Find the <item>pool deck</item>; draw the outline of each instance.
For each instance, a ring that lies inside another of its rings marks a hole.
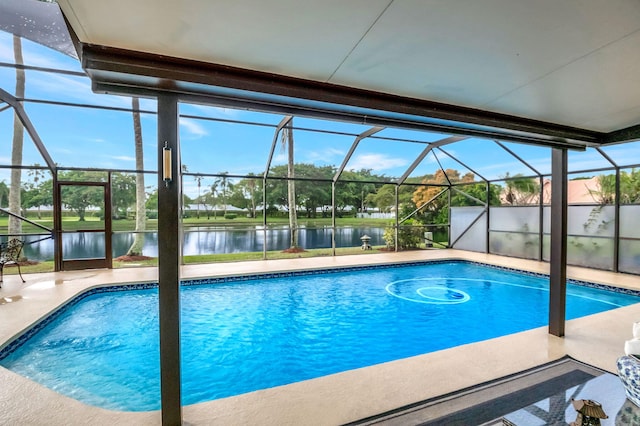
[[[273,425],[335,425],[353,421],[520,371],[569,355],[579,360],[615,373],[615,361],[623,352],[624,342],[632,337],[632,323],[640,320],[640,303],[567,322],[565,338],[548,335],[546,327],[445,350],[228,398],[183,407],[184,425],[243,425],[250,424]],[[94,270],[26,275],[27,283],[22,285],[17,275],[6,275],[0,294],[0,347],[68,299],[88,288],[107,284],[157,281],[157,268],[128,268],[112,270]],[[0,367],[0,424],[57,425],[160,425],[160,412],[134,413],[115,412],[89,406],[60,395],[6,369]],[[426,250],[422,251],[319,258],[309,258],[182,266],[181,278],[191,278],[337,267],[365,264],[377,264],[439,259],[464,259],[536,272],[549,273],[548,263],[454,250]],[[568,276],[572,278],[640,290],[640,277],[574,267],[568,267]]]

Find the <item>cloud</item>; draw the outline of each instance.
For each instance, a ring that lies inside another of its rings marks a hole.
[[[233,118],[238,117],[241,113],[241,111],[234,109],[204,105],[196,104],[190,104],[190,106],[208,116],[220,118]]]
[[[197,183],[192,180],[193,179],[187,179],[187,177],[184,178],[182,189],[183,193],[188,195],[193,198],[197,196],[198,194],[198,190]],[[203,192],[204,192],[202,188],[201,189],[201,196]]]
[[[392,169],[398,167],[408,166],[409,162],[408,160],[401,158],[396,158],[383,154],[377,154],[369,154],[357,155],[350,160],[347,167],[350,170],[371,169],[376,171]]]
[[[485,173],[486,174],[490,172],[501,172],[501,176],[505,175],[508,171],[512,176],[514,173],[535,174],[525,164],[521,162],[516,159],[512,161],[508,161],[497,163],[487,164],[486,162],[483,164],[475,164],[470,166],[475,169],[481,174]]]
[[[58,153],[63,154],[73,154],[74,152],[73,150],[65,148],[63,148],[57,147],[59,148],[55,148],[51,151]]]
[[[28,76],[27,85],[30,90],[36,90],[41,91],[50,95],[52,99],[59,99],[62,92],[67,99],[78,101],[83,103],[121,108],[131,108],[131,103],[130,98],[119,96],[94,94],[91,89],[91,83],[90,79],[81,77],[74,77],[56,74],[33,73]]]
[[[588,171],[594,169],[606,168],[611,167],[613,170],[613,166],[611,165],[603,159],[592,158],[590,159],[586,158],[583,160],[573,161],[569,161],[568,166],[568,172],[583,171]],[[597,172],[589,172],[595,174],[599,174],[603,171],[599,171]]]
[[[603,151],[609,155],[618,165],[623,166],[627,166],[631,164],[637,164],[640,159],[640,142],[633,142],[619,145],[615,145],[608,147],[604,147]]]
[[[278,152],[274,153],[274,156],[271,163],[272,166],[277,164],[286,163],[288,162],[288,155],[285,153],[276,153]]]
[[[124,161],[134,162],[136,160],[135,157],[127,156],[111,156],[110,158],[117,160]]]
[[[180,126],[184,128],[190,134],[197,137],[197,138],[208,135],[208,133],[204,127],[200,124],[194,120],[180,117]]]
[[[0,61],[4,62],[13,63],[14,61],[14,57],[13,50],[10,46],[13,44],[9,43],[1,43],[0,41]]]
[[[66,56],[53,50],[26,39],[22,38],[21,41],[24,60],[26,64],[43,67],[62,69],[70,69],[69,62],[74,62],[79,66],[78,60]],[[14,63],[13,40],[13,35],[4,31],[0,31],[0,61]],[[63,56],[64,60],[56,59]]]
[[[320,161],[325,163],[330,162],[330,159],[334,158],[339,157],[341,163],[346,153],[342,150],[334,148],[328,148],[322,151],[311,151],[306,154],[308,161],[313,162]]]

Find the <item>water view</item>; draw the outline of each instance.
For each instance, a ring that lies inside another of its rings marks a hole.
[[[194,227],[184,231],[183,255],[191,255],[254,252],[262,252],[266,243],[266,250],[283,250],[289,247],[290,231],[286,228],[268,228],[265,233],[262,227],[246,228],[210,227]],[[104,233],[77,232],[63,235],[63,251],[65,259],[74,259],[104,257]],[[371,227],[336,228],[336,247],[356,247],[362,244],[360,238],[365,234],[371,236],[371,245],[384,245],[383,234],[385,228]],[[329,226],[320,228],[299,228],[299,245],[307,249],[332,247],[332,230]],[[26,257],[33,260],[52,260],[54,256],[54,245],[52,239],[39,240],[43,237],[25,237],[26,244],[24,250]],[[133,232],[119,232],[113,234],[113,258],[126,254],[135,237]],[[154,257],[158,256],[157,232],[145,233],[144,255]]]

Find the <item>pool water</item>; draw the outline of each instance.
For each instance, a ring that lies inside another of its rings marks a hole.
[[[183,386],[183,404],[187,405],[285,384],[425,353],[522,331],[548,324],[548,278],[465,262],[435,262],[426,264],[310,274],[183,286],[181,291]],[[157,289],[96,292],[63,309],[59,315],[22,344],[0,353],[0,365],[66,395],[88,404],[116,410],[143,411],[160,409],[158,304]],[[639,302],[640,297],[580,285],[568,284],[567,318],[571,319]]]

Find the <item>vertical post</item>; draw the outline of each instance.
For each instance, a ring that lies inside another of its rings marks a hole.
[[[485,249],[485,253],[490,253],[490,221],[491,215],[490,217],[491,211],[491,186],[490,188],[491,183],[489,181],[485,181],[486,183],[486,231],[485,229],[486,236]]]
[[[619,259],[620,255],[620,208],[621,186],[620,188],[621,180],[621,173],[620,168],[616,166],[615,171],[615,184],[614,219],[615,224],[614,231],[614,251],[613,258],[614,256],[613,272],[619,272],[619,267],[620,263]]]
[[[263,177],[263,188],[262,192],[263,200],[263,260],[267,260],[267,207],[266,203],[267,193],[267,186],[266,171]]]
[[[332,206],[332,235],[331,239],[332,249],[332,256],[336,256],[336,213],[336,182],[332,180],[332,198],[331,202]]]
[[[162,426],[180,425],[182,421],[181,402],[180,335],[179,274],[180,253],[181,251],[179,230],[181,193],[180,164],[178,129],[178,104],[177,97],[170,95],[160,95],[158,99],[158,257],[159,283],[160,354],[161,396]],[[171,181],[165,181],[163,170],[166,163],[171,171]],[[170,152],[170,160],[163,158],[165,143]]]
[[[399,225],[399,186],[397,183],[395,186],[395,252],[399,252],[399,232],[400,234]]]
[[[452,248],[451,225],[452,211],[451,207],[452,191],[452,186],[450,180],[449,183],[447,190],[448,210],[448,214],[447,237],[447,248]]]
[[[540,175],[539,180],[539,185],[540,189],[539,194],[539,231],[538,236],[539,242],[538,261],[542,261],[544,256],[544,179],[542,175]]]
[[[566,303],[566,271],[567,249],[567,174],[568,154],[566,149],[554,148],[552,154],[551,234],[550,261],[550,290],[549,313],[549,333],[556,336],[561,337],[565,335]]]
[[[52,172],[53,196],[53,228],[54,250],[54,271],[62,271],[62,257],[63,259],[62,246],[61,205],[61,191],[60,186],[58,183],[58,172],[56,168]]]
[[[105,226],[105,260],[106,264],[109,269],[113,269],[113,254],[112,247],[113,241],[112,212],[112,172],[108,172],[107,184],[103,186],[104,194],[104,199],[105,207],[104,205],[105,216],[104,220]]]

